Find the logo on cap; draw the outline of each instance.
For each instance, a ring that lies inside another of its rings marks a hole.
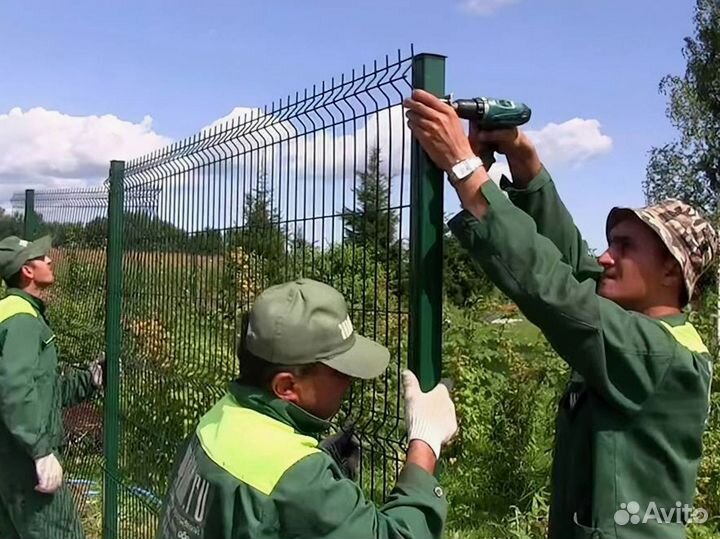
[[[19,240],[19,245],[24,248],[28,246],[29,244],[30,243],[26,240]]]
[[[354,331],[352,323],[349,317],[349,315],[342,323],[338,324],[343,340],[347,339],[352,335]]]

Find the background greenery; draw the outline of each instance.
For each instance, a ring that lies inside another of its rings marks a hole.
[[[349,302],[356,328],[390,347],[395,361],[383,379],[356,384],[337,422],[356,420],[363,444],[362,485],[371,498],[379,502],[402,466],[402,405],[398,390],[398,374],[407,355],[408,252],[396,234],[398,215],[389,210],[388,177],[381,172],[382,155],[374,151],[365,170],[357,172],[356,206],[342,209],[343,242],[322,249],[284,227],[262,173],[255,191],[245,202],[245,222],[229,231],[207,230],[191,233],[131,208],[126,212],[124,273],[121,432],[121,528],[124,537],[152,537],[157,509],[178,445],[239,370],[234,351],[237,319],[265,286],[301,275],[323,280],[339,288]],[[568,369],[539,334],[469,260],[454,238],[446,234],[443,370],[454,379],[454,395],[461,429],[459,437],[446,452],[441,475],[451,501],[447,537],[455,539],[540,538],[546,535],[554,422],[557,399],[568,378]],[[664,78],[659,88],[668,96],[668,118],[678,128],[679,139],[651,151],[644,187],[649,203],[672,195],[694,203],[713,216],[718,215],[720,153],[720,7],[713,0],[697,0],[696,34],[685,43],[686,74]],[[58,283],[47,299],[66,368],[83,365],[103,347],[107,218],[95,216],[91,219],[42,223],[42,229],[54,234]],[[67,412],[69,476],[90,538],[101,537],[102,424],[99,404],[95,401]],[[718,537],[720,528],[720,385],[716,368],[711,413],[695,504],[716,517],[706,525],[690,527],[691,539]],[[703,280],[692,317],[715,358],[717,354],[717,283],[713,271]],[[22,218],[0,210],[0,237],[22,233]]]

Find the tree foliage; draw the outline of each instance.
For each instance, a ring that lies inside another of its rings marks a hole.
[[[355,208],[344,207],[342,214],[345,238],[348,241],[372,249],[380,254],[381,259],[387,258],[393,252],[397,238],[397,228],[399,217],[396,211],[391,209],[390,192],[390,177],[383,169],[380,149],[376,147],[371,150],[366,169],[361,171],[356,171],[357,185],[354,190],[355,197],[357,202]]]
[[[447,300],[457,306],[466,306],[481,298],[493,295],[498,291],[479,265],[474,262],[467,251],[461,246],[459,241],[449,231],[446,226],[444,241],[444,250],[443,254],[444,262],[444,289]]]
[[[717,212],[718,191],[720,187],[720,81],[720,4],[715,0],[697,0],[694,18],[695,36],[686,38],[683,53],[686,60],[686,70],[683,76],[668,75],[660,82],[660,91],[668,97],[667,117],[679,133],[678,139],[662,146],[651,148],[644,189],[646,197],[650,203],[671,197],[678,198],[705,210],[709,215]]]
[[[0,239],[11,235],[22,236],[23,234],[23,221],[21,216],[17,213],[11,214],[7,213],[4,208],[0,207]]]
[[[263,172],[259,176],[256,189],[247,195],[244,202],[244,222],[238,233],[238,238],[231,243],[241,245],[246,251],[253,252],[267,260],[276,263],[283,258],[286,250],[287,238],[281,226],[281,217],[279,211],[274,206],[272,193],[267,183],[267,173]]]

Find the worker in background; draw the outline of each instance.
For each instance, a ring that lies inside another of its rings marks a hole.
[[[385,504],[379,508],[365,498],[359,486],[343,472],[348,462],[358,462],[352,455],[355,446],[342,436],[335,439],[338,443],[320,449],[316,438],[330,427],[329,421],[339,410],[353,379],[373,380],[385,371],[389,361],[389,350],[355,332],[343,296],[332,287],[312,280],[303,279],[267,288],[255,301],[239,343],[240,378],[231,384],[228,392],[200,421],[175,470],[160,519],[159,538],[214,539],[241,537],[252,539],[440,539],[447,514],[446,495],[433,475],[442,445],[451,439],[457,428],[455,409],[443,383],[424,394],[411,371],[403,372],[406,421],[409,444],[405,465]]]
[[[711,264],[717,251],[717,235],[710,223],[693,208],[675,199],[641,209],[613,208],[606,222],[608,247],[598,259],[591,255],[530,140],[516,129],[482,132],[472,127],[468,138],[453,107],[418,89],[406,103],[409,128],[436,165],[446,171],[464,209],[449,222],[451,230],[499,289],[515,302],[528,319],[538,327],[573,372],[559,405],[551,487],[550,538],[677,539],[686,537],[685,527],[692,505],[704,431],[708,415],[712,363],[707,350],[684,309],[693,296],[699,278]],[[510,198],[490,179],[478,158],[492,148],[506,155],[513,179],[500,182]],[[672,510],[683,513],[663,520]]]
[[[63,435],[62,408],[76,404],[91,397],[104,383],[104,355],[97,356],[88,369],[64,373],[59,372],[55,335],[46,316],[46,307],[41,297],[43,292],[54,283],[52,261],[48,256],[51,246],[51,238],[47,236],[32,242],[11,235],[0,242],[0,275],[8,288],[6,297],[0,301],[0,539],[81,539],[85,537],[69,490],[64,481],[62,462]]]

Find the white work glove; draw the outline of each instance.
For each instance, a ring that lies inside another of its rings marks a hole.
[[[105,353],[100,353],[90,364],[88,368],[91,374],[92,384],[98,389],[104,389],[105,373]]]
[[[450,397],[447,386],[441,382],[430,391],[426,393],[422,391],[415,375],[409,370],[405,370],[402,375],[403,379],[405,406],[405,418],[408,434],[408,441],[415,439],[421,440],[428,444],[434,452],[439,459],[441,446],[450,441],[458,430],[455,407]]]
[[[54,454],[50,454],[35,461],[36,474],[39,482],[35,488],[36,491],[47,494],[53,494],[61,487],[63,478],[63,470],[60,464]]]

